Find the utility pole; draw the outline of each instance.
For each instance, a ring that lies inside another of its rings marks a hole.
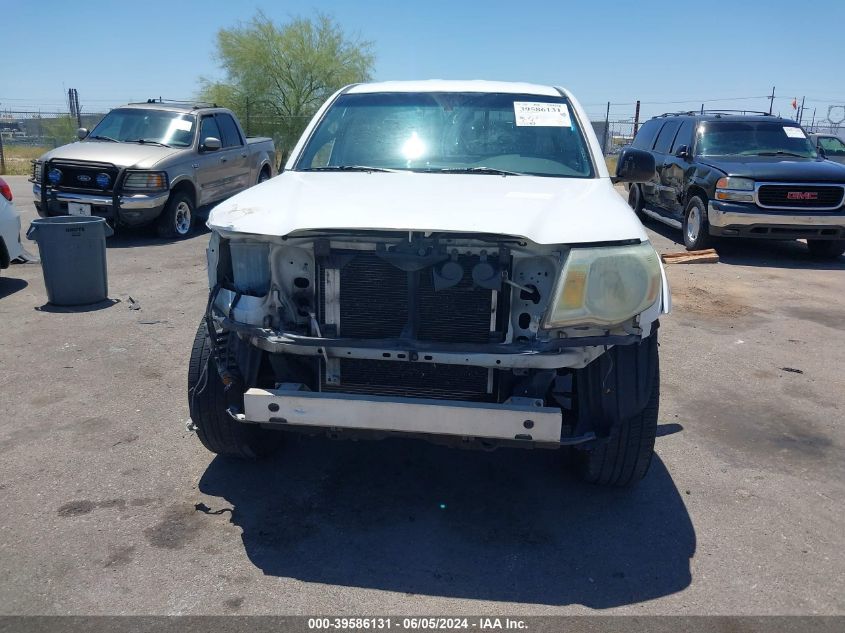
[[[636,136],[638,129],[639,125],[640,105],[640,100],[636,100],[636,105],[633,132],[633,136]]]
[[[814,126],[814,122],[816,113],[816,109],[814,106],[810,128],[812,130]]]
[[[771,115],[772,113],[773,103],[775,96],[775,86],[773,86],[772,93],[770,97],[768,97],[770,101],[769,114]]]
[[[802,96],[802,101],[800,106],[798,110],[798,120],[797,118],[799,125],[800,125],[803,118],[804,108],[805,97]]]
[[[2,130],[0,130],[0,175],[4,175],[6,172],[5,158],[3,142]]]
[[[602,143],[602,150],[603,154],[607,154],[607,145],[609,125],[609,118],[610,102],[608,102],[607,105],[605,122],[603,138]]]
[[[76,118],[78,127],[82,128],[81,115],[77,90],[71,87],[68,91],[68,100],[70,116]]]

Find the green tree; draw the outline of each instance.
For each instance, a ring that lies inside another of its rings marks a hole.
[[[312,18],[296,18],[283,25],[277,25],[260,10],[250,22],[219,31],[217,35],[217,56],[226,75],[223,81],[201,80],[201,98],[230,108],[237,113],[248,134],[273,136],[282,152],[290,150],[317,109],[333,92],[345,85],[369,80],[374,63],[373,43],[348,36],[331,16],[319,14]]]

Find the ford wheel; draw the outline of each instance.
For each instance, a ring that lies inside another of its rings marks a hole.
[[[172,193],[166,206],[159,218],[157,226],[157,231],[160,237],[181,239],[187,237],[191,232],[194,215],[194,204],[192,196],[185,191]]]

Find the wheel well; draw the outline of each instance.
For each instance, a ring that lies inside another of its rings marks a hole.
[[[193,185],[190,181],[186,180],[182,180],[173,187],[171,191],[171,195],[177,192],[184,192],[188,194],[191,198],[194,204],[194,207],[196,207],[196,193],[195,189]]]
[[[705,190],[699,186],[695,185],[691,185],[688,189],[686,193],[684,201],[683,201],[685,206],[691,197],[696,196],[700,197],[705,205],[706,206],[708,202],[708,196]]]
[[[4,269],[9,267],[11,263],[9,254],[8,249],[3,238],[0,236],[0,269]]]
[[[271,170],[271,168],[269,163],[265,163],[260,170],[260,174],[263,173],[267,173],[268,177],[272,175]]]

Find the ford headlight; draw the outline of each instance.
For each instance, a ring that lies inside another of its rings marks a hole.
[[[128,171],[122,184],[122,190],[130,193],[137,192],[153,192],[168,190],[168,180],[166,172],[150,171]]]
[[[621,324],[654,304],[658,299],[662,282],[661,266],[657,255],[650,243],[644,242],[636,245],[587,248],[573,248],[569,253],[558,280],[554,301],[544,324],[544,328],[556,328],[574,325],[588,325],[607,326]]]
[[[736,177],[724,177],[717,180],[715,196],[717,200],[726,200],[742,202],[754,202],[753,191],[755,187],[755,183],[752,179]]]

